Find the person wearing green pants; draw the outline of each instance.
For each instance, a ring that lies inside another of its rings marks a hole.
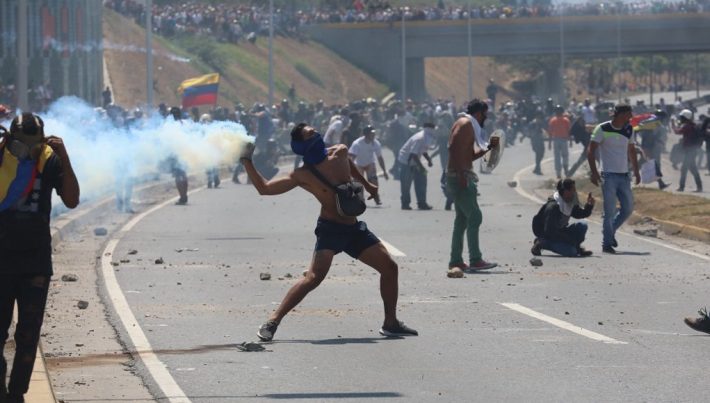
[[[479,228],[482,222],[482,214],[477,201],[477,183],[478,179],[473,169],[473,161],[484,156],[489,149],[489,145],[484,142],[482,135],[482,128],[487,115],[488,105],[482,101],[475,99],[468,104],[466,113],[462,114],[454,124],[451,131],[448,144],[450,158],[447,168],[447,189],[453,197],[456,213],[452,237],[451,255],[448,268],[458,268],[465,271],[475,271],[495,268],[497,264],[483,260],[479,244]],[[469,266],[463,261],[463,241],[464,233],[466,233],[469,252]],[[494,137],[491,141],[490,147],[496,146],[498,139]]]

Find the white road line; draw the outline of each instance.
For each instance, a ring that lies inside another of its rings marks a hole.
[[[101,268],[105,285],[111,302],[129,337],[137,353],[152,377],[170,403],[191,403],[189,399],[154,352],[146,336],[135,317],[117,280],[111,261],[116,247],[123,236],[129,231],[141,220],[150,214],[174,202],[177,196],[161,203],[142,213],[135,216],[120,229],[115,237],[109,241],[102,254],[101,263]],[[205,188],[201,187],[188,193],[192,194]]]
[[[661,241],[655,240],[633,234],[620,229],[618,232],[645,242],[666,248],[678,252],[701,259],[706,261],[710,261],[710,256],[705,255],[668,244]],[[539,204],[545,202],[545,201],[523,189],[521,184],[520,177],[524,172],[532,169],[536,166],[533,164],[516,172],[513,178],[518,184],[515,188],[516,192],[527,199]],[[588,221],[602,226],[602,223],[594,219],[588,218]],[[543,163],[553,160],[550,158],[543,161]]]
[[[626,342],[620,341],[600,334],[569,323],[543,314],[523,306],[516,303],[499,303],[503,306],[507,308],[553,325],[565,330],[578,334],[596,341],[600,341],[609,344],[629,344]]]
[[[404,257],[407,255],[406,254],[395,247],[381,238],[379,238],[382,244],[383,244],[390,254],[396,257]]]

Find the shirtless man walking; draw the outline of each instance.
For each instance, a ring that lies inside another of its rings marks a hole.
[[[341,144],[326,148],[321,135],[305,123],[300,123],[291,132],[291,148],[297,154],[303,156],[305,166],[295,170],[287,176],[267,181],[254,167],[251,158],[253,147],[249,147],[239,156],[254,186],[261,195],[278,195],[300,187],[313,194],[322,206],[315,231],[317,240],[311,263],[307,274],[289,290],[278,308],[260,328],[256,335],[263,341],[272,340],[279,324],[286,314],[299,304],[306,295],[317,287],[325,279],[335,255],[344,252],[370,266],[380,273],[380,291],[384,304],[385,319],[379,333],[387,337],[418,335],[417,331],[406,326],[397,319],[396,312],[398,293],[398,266],[379,239],[368,229],[366,224],[355,217],[340,216],[337,208],[335,192],[311,172],[308,165],[314,168],[332,184],[337,185],[355,180],[361,183],[374,199],[377,195],[378,188],[365,179],[348,156],[348,148]]]
[[[493,147],[498,146],[498,138],[493,138],[490,145],[485,144],[482,135],[482,128],[487,116],[488,105],[484,102],[474,98],[468,105],[466,113],[459,117],[452,127],[448,145],[449,153],[449,160],[447,170],[447,190],[453,198],[456,214],[454,224],[449,268],[456,268],[474,271],[495,268],[497,264],[484,261],[479,246],[479,229],[482,222],[482,213],[477,202],[477,186],[478,178],[473,169],[473,161],[482,157]],[[463,260],[463,240],[464,232],[466,232],[469,255],[469,266]]]

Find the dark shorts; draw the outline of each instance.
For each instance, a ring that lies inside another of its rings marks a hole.
[[[354,224],[341,224],[319,218],[316,226],[315,233],[317,238],[316,243],[315,250],[332,250],[337,254],[343,251],[356,260],[363,251],[371,246],[378,244],[381,241],[370,231],[369,231],[365,222],[360,221]]]

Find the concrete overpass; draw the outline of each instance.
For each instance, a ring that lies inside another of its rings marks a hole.
[[[674,52],[710,52],[710,13],[670,14],[627,16],[583,16],[532,18],[500,20],[471,20],[472,56],[559,54],[563,43],[565,55],[616,56],[618,49],[624,57],[629,55]],[[311,38],[322,43],[340,55],[398,91],[401,91],[402,59],[402,22],[390,23],[325,24],[309,27]],[[417,99],[425,98],[424,59],[428,57],[465,57],[468,53],[468,20],[452,21],[419,21],[405,22],[405,41],[407,96]]]

